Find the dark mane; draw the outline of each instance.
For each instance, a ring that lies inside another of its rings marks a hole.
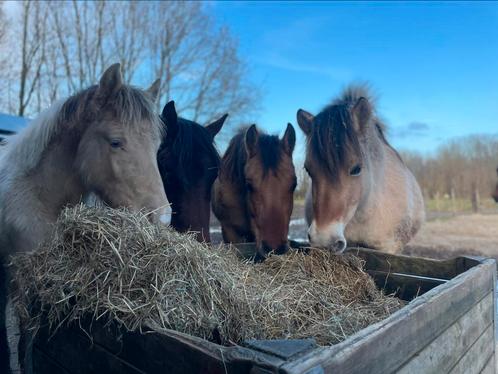
[[[116,92],[114,92],[112,98],[105,103],[106,110],[111,110],[119,122],[125,125],[135,125],[146,121],[154,125],[153,131],[158,131],[158,135],[162,132],[162,125],[154,109],[154,104],[150,99],[149,95],[144,91],[135,87],[123,84]],[[94,85],[68,98],[62,106],[57,118],[59,125],[72,122],[93,120],[100,110],[95,103],[95,96],[98,86]],[[144,129],[136,129],[140,131]]]
[[[315,118],[311,136],[308,140],[311,152],[333,177],[337,177],[339,168],[348,167],[346,164],[352,155],[360,161],[363,157],[362,149],[359,136],[355,130],[351,110],[358,100],[363,97],[367,99],[372,107],[372,122],[379,137],[384,143],[390,147],[384,135],[384,126],[376,116],[374,106],[375,100],[370,93],[366,85],[354,85],[346,88],[341,95],[328,106],[323,109]]]
[[[215,145],[212,137],[206,128],[192,121],[181,118],[178,118],[178,129],[172,144],[168,141],[164,142],[158,154],[161,159],[163,156],[163,151],[167,148],[168,155],[164,155],[164,157],[173,157],[175,165],[175,177],[178,178],[185,187],[192,185],[199,177],[196,173],[195,163],[203,158],[211,159],[214,164],[213,171],[216,174],[220,164],[220,157]]]
[[[233,182],[244,184],[245,182],[245,175],[244,170],[247,159],[247,154],[244,142],[245,134],[248,128],[248,126],[240,129],[230,142],[228,147],[223,157],[222,164],[223,170]],[[278,166],[281,158],[280,145],[280,141],[277,135],[268,135],[258,130],[259,133],[258,142],[259,153],[261,158],[265,174],[271,170],[275,170]]]

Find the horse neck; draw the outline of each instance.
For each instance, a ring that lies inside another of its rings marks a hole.
[[[222,164],[218,178],[220,187],[225,200],[230,201],[231,208],[230,206],[231,215],[237,215],[236,221],[245,223],[239,228],[243,228],[248,233],[252,232],[250,221],[248,202],[248,196],[245,184],[245,178],[242,180],[232,175],[231,171],[226,169]]]
[[[375,195],[385,189],[385,185],[388,181],[386,179],[386,161],[391,158],[390,151],[390,147],[384,143],[381,139],[373,135],[368,137],[366,143],[363,144],[362,149],[365,159],[365,164],[366,176],[364,176],[361,200],[358,208],[365,207],[372,202],[372,196],[375,200]]]
[[[55,220],[65,205],[78,203],[85,192],[82,181],[79,175],[74,169],[74,163],[79,137],[72,136],[71,134],[61,134],[45,151],[39,163],[32,173],[28,173],[26,177],[28,183],[30,184],[38,191],[37,198],[39,202],[50,215]]]
[[[197,240],[209,242],[210,240],[209,226],[210,220],[210,210],[211,210],[209,196],[211,195],[201,186],[191,188],[179,194],[180,195],[171,205],[173,213],[171,221],[171,226],[178,231],[183,232],[191,231],[196,232]]]

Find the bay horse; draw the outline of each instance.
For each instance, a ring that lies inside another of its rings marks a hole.
[[[497,204],[498,202],[498,184],[497,182],[494,193],[493,192],[492,197]],[[498,167],[496,170],[498,176]]]
[[[351,86],[344,91],[341,96],[315,116],[301,109],[297,113],[298,124],[306,136],[307,144],[305,167],[311,179],[311,187],[308,192],[305,204],[306,219],[309,227],[308,236],[312,245],[327,248],[339,253],[345,250],[348,243],[370,247],[392,253],[396,252],[416,234],[425,219],[424,203],[419,185],[394,148],[389,144],[384,135],[384,126],[376,115],[372,100],[366,88],[362,86]]]
[[[158,153],[158,164],[167,198],[171,204],[172,213],[171,226],[178,231],[183,232],[191,231],[196,233],[196,240],[210,242],[209,228],[211,207],[211,194],[212,186],[217,176],[220,163],[220,156],[214,144],[214,139],[221,129],[228,115],[224,115],[220,118],[204,127],[197,123],[178,117],[173,100],[163,107],[161,118],[167,130],[163,136],[163,141]]]
[[[297,182],[292,157],[296,139],[295,130],[289,123],[282,139],[277,136],[261,133],[255,125],[242,129],[233,137],[222,159],[219,174],[213,186],[212,208],[215,215],[221,223],[223,239],[226,243],[255,242],[256,246],[255,262],[265,260],[269,252],[274,251],[277,255],[287,252],[289,223],[293,207],[293,195]]]
[[[154,108],[158,90],[158,82],[152,85],[148,92],[123,84],[119,64],[114,64],[104,72],[98,84],[84,90],[65,100],[58,101],[32,121],[28,127],[11,138],[0,154],[0,372],[9,373],[9,357],[6,331],[5,310],[8,294],[6,264],[9,255],[35,250],[39,244],[50,235],[53,225],[63,207],[79,203],[84,195],[91,192],[111,207],[128,207],[134,210],[146,209],[151,212],[151,219],[158,219],[169,207],[162,184],[156,158],[161,139],[162,126]]]

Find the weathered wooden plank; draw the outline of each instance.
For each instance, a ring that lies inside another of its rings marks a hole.
[[[476,374],[480,373],[490,359],[493,359],[495,342],[494,339],[493,325],[491,324],[468,351],[464,355],[460,356],[460,360],[456,364],[450,371],[451,374]]]
[[[316,368],[322,368],[325,372],[346,373],[388,373],[396,370],[444,331],[485,296],[494,289],[493,276],[496,267],[495,260],[486,260],[481,264],[458,276],[450,282],[437,287],[418,298],[405,307],[386,319],[361,331],[342,343],[307,354],[300,359],[287,363],[281,368],[283,372],[292,373],[303,373]]]
[[[398,369],[399,374],[420,373],[432,373],[437,374],[449,372],[452,367],[463,357],[475,354],[470,348],[480,345],[484,342],[492,346],[494,343],[492,334],[493,324],[493,293],[491,292],[445,331],[429,344],[420,352],[413,356],[402,368]],[[484,358],[486,361],[492,352],[491,347]],[[478,373],[484,362],[478,367],[477,372]],[[456,371],[460,373],[466,373],[466,371]]]
[[[480,373],[481,374],[496,374],[497,370],[496,369],[496,355],[493,355],[488,361],[483,369]]]
[[[120,359],[97,344],[92,344],[88,337],[83,337],[78,334],[74,334],[71,329],[59,329],[57,333],[48,340],[47,332],[39,331],[43,335],[43,339],[34,342],[33,351],[40,351],[52,359],[53,362],[62,367],[72,374],[90,374],[109,373],[132,374],[144,374],[144,372],[137,369]],[[48,374],[38,371],[39,367],[33,364],[33,373],[38,374]]]
[[[372,276],[377,286],[387,294],[392,294],[401,299],[406,301],[410,301],[415,298],[436,287],[447,282],[447,280],[443,279],[424,277],[419,277],[419,276],[396,273],[388,273],[379,271],[367,270],[368,274]]]
[[[69,374],[67,370],[59,365],[43,352],[35,348],[32,352],[33,365],[35,365],[36,369],[36,373],[43,374]],[[27,374],[32,374],[32,368],[25,373]]]
[[[470,267],[478,264],[478,261],[465,261],[463,257],[459,258],[446,260],[439,260],[401,255],[395,255],[364,248],[348,248],[347,252],[352,253],[361,258],[365,261],[365,269],[386,272],[416,275],[425,277],[445,279],[451,279],[466,270]]]
[[[224,373],[228,372],[239,373],[248,373],[256,368],[278,368],[284,361],[277,357],[242,347],[224,347],[193,336],[169,330],[161,333],[155,332],[147,332],[143,334],[136,332],[127,332],[120,329],[114,323],[104,327],[98,322],[94,321],[91,327],[86,320],[83,324],[92,337],[93,347],[103,348],[114,359],[118,359],[141,372],[152,373],[160,372],[175,373]],[[65,338],[46,341],[46,334],[37,338],[36,344],[47,344],[50,348],[52,353],[58,349],[60,344],[70,345],[76,347],[76,338],[90,344],[88,337],[81,329],[78,324],[64,328],[64,333],[69,335],[66,341]],[[58,332],[55,337],[60,337]]]

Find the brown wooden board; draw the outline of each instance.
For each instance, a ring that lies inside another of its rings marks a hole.
[[[479,338],[460,359],[450,372],[452,374],[478,374],[486,367],[488,360],[493,360],[495,343],[494,338],[493,326],[491,324]]]
[[[386,319],[365,329],[341,343],[331,347],[321,349],[302,358],[285,364],[282,369],[289,373],[302,373],[319,368],[326,372],[345,373],[393,373],[431,342],[489,293],[494,291],[494,274],[496,266],[494,260],[486,260],[479,265],[458,276],[451,281],[436,288],[417,298],[405,307]]]
[[[53,359],[57,364],[65,368],[71,373],[156,373],[160,372],[169,373],[248,373],[256,367],[263,368],[279,367],[284,361],[277,357],[242,347],[223,347],[195,337],[173,331],[167,331],[163,333],[151,332],[143,334],[136,332],[128,332],[122,331],[114,325],[106,327],[94,322],[92,328],[83,322],[84,327],[88,329],[86,334],[77,324],[60,330],[54,334],[53,338],[48,339],[48,332],[45,328],[36,339],[34,349],[42,352]],[[48,374],[52,372],[40,370],[37,362],[33,362],[34,373]],[[88,337],[87,333],[91,333],[92,341]]]
[[[464,258],[446,261],[415,259],[416,265],[409,265],[410,258],[400,259],[374,251],[361,249],[357,251],[364,258],[370,272],[390,287],[404,287],[404,294],[414,294],[413,288],[417,288],[417,293],[427,292],[387,319],[365,329],[341,343],[331,347],[313,348],[309,341],[296,342],[297,348],[286,346],[277,341],[251,342],[245,347],[225,347],[191,336],[172,331],[156,333],[121,332],[113,323],[107,328],[94,321],[91,332],[93,344],[77,325],[62,329],[49,341],[46,330],[36,337],[33,354],[36,361],[50,356],[50,364],[61,367],[69,373],[115,372],[132,373],[183,373],[318,373],[322,372],[341,373],[387,373],[395,371],[413,359],[468,312],[490,295],[494,289],[495,261]],[[34,373],[45,374],[50,370],[43,371],[41,366],[35,365]],[[451,273],[458,274],[470,268],[471,269],[449,281]],[[422,276],[411,274],[421,268]],[[92,361],[102,361],[97,364],[89,365]],[[425,260],[426,270],[422,265]],[[407,273],[400,272],[403,268]]]
[[[409,301],[442,284],[446,283],[449,280],[435,278],[421,277],[411,275],[396,273],[388,273],[380,271],[368,270],[367,273],[372,276],[377,286],[389,295],[393,295],[405,301]]]
[[[452,369],[455,373],[469,373],[470,367],[477,368],[476,374],[480,371],[493,352],[494,341],[493,328],[493,294],[489,293],[477,304],[461,317],[452,325],[413,357],[402,367],[397,371],[401,374],[417,373],[447,373]]]

